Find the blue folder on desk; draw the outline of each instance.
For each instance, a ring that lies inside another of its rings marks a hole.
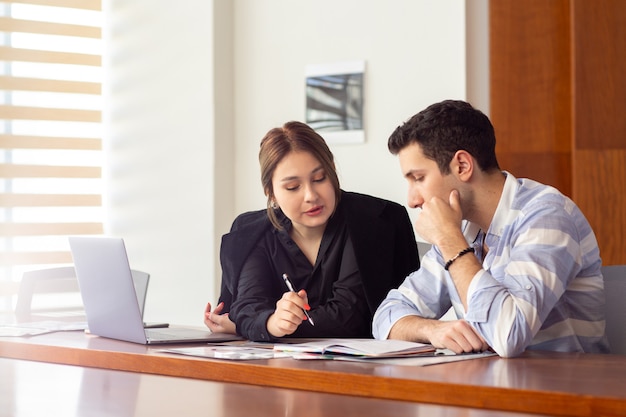
[[[136,295],[129,263],[124,243],[121,238],[105,237],[70,237],[69,241],[77,277],[82,297],[90,333],[104,337],[142,344],[153,344],[203,342],[219,342],[241,340],[239,336],[183,327],[151,329],[145,329],[139,304]]]

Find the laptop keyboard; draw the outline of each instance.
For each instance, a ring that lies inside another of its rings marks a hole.
[[[201,336],[205,335],[207,332],[191,329],[178,328],[174,331],[169,331],[165,329],[160,329],[156,330],[152,329],[147,329],[145,330],[147,338],[151,340],[170,340],[174,339],[178,340],[191,339],[196,339]]]

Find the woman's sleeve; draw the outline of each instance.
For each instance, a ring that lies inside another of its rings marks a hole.
[[[237,290],[237,296],[232,303],[229,316],[236,323],[237,331],[242,337],[254,341],[269,341],[274,339],[267,330],[266,323],[269,317],[275,310],[277,300],[276,294],[281,292],[277,285],[283,283],[275,273],[269,260],[269,256],[262,246],[256,246],[244,262],[238,281]]]

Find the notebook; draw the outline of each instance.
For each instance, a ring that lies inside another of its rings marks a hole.
[[[75,269],[85,310],[89,332],[99,336],[142,344],[155,344],[201,342],[219,342],[241,340],[239,336],[183,327],[174,327],[154,329],[144,329],[141,309],[136,295],[130,267],[123,239],[112,237],[68,237]]]

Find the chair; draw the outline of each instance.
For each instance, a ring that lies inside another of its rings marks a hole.
[[[418,241],[417,240],[418,253],[420,260],[421,260],[426,253],[427,252],[431,249],[432,245],[432,244],[426,242]]]
[[[626,355],[626,265],[602,266],[602,272],[604,279],[606,313],[606,328],[605,332],[611,348],[612,353]]]
[[[65,266],[29,271],[24,272],[18,291],[15,313],[17,317],[24,318],[33,315],[48,315],[85,313],[80,296],[80,291],[73,266]],[[143,314],[150,275],[144,271],[132,270],[133,281],[141,313]],[[58,300],[57,305],[38,307],[33,306],[33,299],[38,295],[44,295]],[[76,299],[81,300],[76,303]]]

